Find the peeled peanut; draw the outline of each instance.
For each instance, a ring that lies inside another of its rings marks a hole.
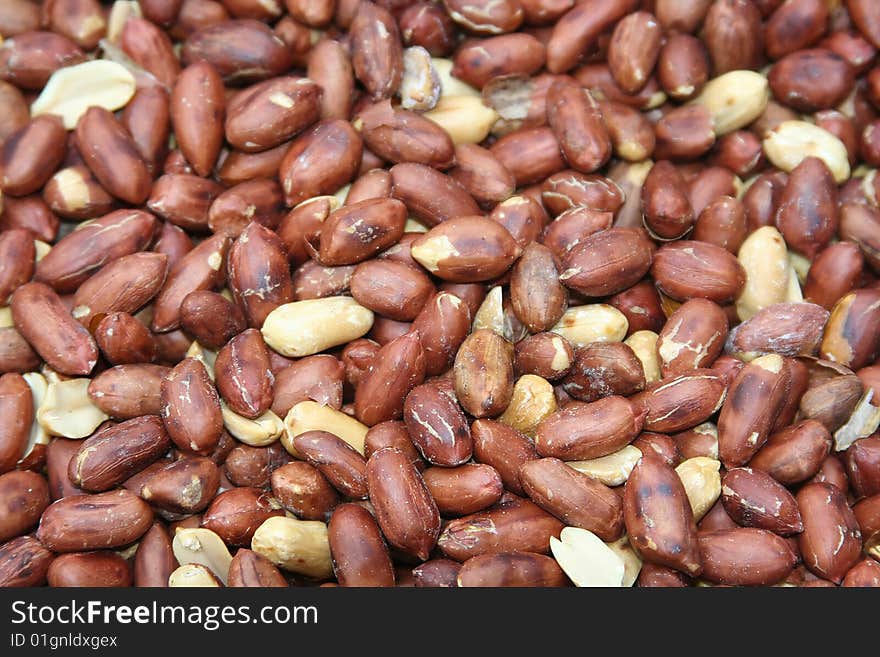
[[[763,144],[764,152],[770,162],[780,169],[789,172],[793,170],[807,157],[816,157],[824,161],[838,184],[848,181],[851,173],[847,150],[842,141],[823,128],[804,121],[784,121],[766,135]]]
[[[30,372],[22,375],[31,390],[33,402],[33,408],[38,409],[43,405],[48,389],[48,384],[45,378],[42,374],[35,372]],[[34,418],[29,435],[28,442],[21,460],[25,462],[36,445],[48,445],[52,438],[34,416]]]
[[[649,383],[660,380],[661,376],[659,360],[657,350],[657,342],[659,338],[658,334],[649,330],[641,330],[634,333],[624,340],[624,343],[628,345],[634,352],[642,364],[645,376],[646,383]]]
[[[696,521],[700,520],[708,512],[718,499],[721,493],[720,461],[705,457],[695,457],[684,461],[675,468],[677,474],[682,481]]]
[[[707,82],[700,93],[692,102],[706,107],[711,115],[716,135],[720,137],[750,124],[763,113],[769,100],[769,85],[766,77],[750,70],[738,70],[725,73]]]
[[[112,111],[124,107],[134,95],[136,87],[134,76],[123,66],[112,61],[99,59],[60,68],[52,74],[40,95],[31,106],[32,115],[52,114],[62,117],[65,129],[72,130],[89,107],[96,106]]]
[[[628,445],[623,448],[611,454],[594,459],[577,461],[568,461],[567,465],[582,473],[597,479],[607,486],[618,486],[625,483],[631,472],[642,456],[642,452],[632,445]]]
[[[487,137],[492,127],[499,118],[498,113],[483,104],[479,97],[468,95],[448,96],[444,94],[431,111],[425,112],[423,116],[431,120],[445,130],[451,138],[454,144],[479,143]]]
[[[364,454],[364,443],[368,427],[357,420],[328,406],[324,406],[316,402],[308,400],[300,402],[293,406],[284,419],[285,431],[281,437],[281,441],[287,451],[294,456],[298,455],[292,443],[293,438],[302,433],[314,430],[322,430],[334,434],[356,449],[359,453]]]
[[[626,535],[612,543],[606,543],[609,549],[619,556],[624,564],[624,568],[623,587],[631,587],[637,579],[641,570],[642,564],[642,560],[631,546]]]
[[[142,18],[142,12],[138,0],[116,0],[113,5],[110,11],[107,23],[107,40],[111,43],[118,43],[126,22],[131,18]]]
[[[226,585],[232,557],[222,539],[214,532],[208,529],[200,528],[182,528],[177,530],[172,542],[172,547],[175,557],[181,566],[189,564],[199,564],[207,568]]]
[[[282,355],[290,357],[301,357],[314,354],[361,337],[369,331],[373,323],[373,313],[350,297],[337,296],[305,300],[284,304],[274,309],[267,317],[261,329],[263,337],[267,345]]]
[[[504,323],[503,300],[502,286],[496,286],[490,289],[482,303],[475,313],[472,328],[475,331],[481,329],[489,329],[505,338]]]
[[[625,315],[615,308],[607,304],[590,304],[569,308],[555,326],[549,330],[566,338],[576,348],[585,346],[592,342],[619,342],[625,338],[628,327],[628,321]]]
[[[257,418],[252,420],[244,417],[229,409],[225,403],[221,401],[221,410],[224,426],[229,433],[241,442],[254,447],[262,447],[272,444],[281,436],[284,430],[284,424],[278,416],[270,410],[265,412]]]
[[[92,403],[88,393],[90,379],[80,378],[52,381],[48,375],[49,384],[43,402],[36,412],[37,420],[43,429],[51,435],[75,439],[84,438],[92,434],[101,423],[109,419],[109,416]]]
[[[170,574],[168,582],[168,586],[172,588],[183,587],[191,588],[200,587],[220,587],[219,581],[213,573],[207,568],[201,564],[195,563],[191,563],[179,567]]]
[[[594,534],[584,529],[572,527],[565,527],[560,534],[560,539],[550,538],[551,551],[558,564],[577,587],[619,587],[623,585],[625,569],[623,560]]]
[[[787,246],[780,232],[774,226],[762,226],[747,237],[741,246],[737,257],[746,273],[746,282],[739,297],[735,302],[738,317],[743,321],[750,318],[760,310],[775,303],[786,302],[790,289],[791,274]]]
[[[333,571],[326,523],[318,521],[306,521],[280,516],[276,516],[268,519],[261,524],[254,534],[252,541],[253,551],[268,559],[282,569],[320,579],[330,578]]]
[[[543,419],[557,410],[557,404],[553,386],[547,380],[535,375],[527,374],[520,377],[514,385],[511,400],[507,408],[498,420],[529,436],[534,436],[537,426]]]

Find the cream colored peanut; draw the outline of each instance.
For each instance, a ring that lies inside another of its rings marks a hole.
[[[760,310],[773,304],[785,301],[790,291],[791,266],[788,257],[787,246],[780,232],[773,226],[764,226],[756,230],[746,238],[739,250],[738,259],[746,273],[746,282],[736,303],[737,316],[743,321],[750,318]]]
[[[720,461],[704,457],[694,457],[683,462],[676,467],[676,471],[683,484],[694,514],[695,520],[699,521],[711,508],[719,498],[721,493]]]
[[[292,302],[277,307],[268,315],[261,330],[266,343],[274,350],[287,357],[301,357],[311,355],[356,339],[367,333],[372,326],[374,317],[372,311],[360,305],[352,298],[338,296]]]
[[[658,334],[649,330],[641,330],[632,334],[624,341],[634,352],[642,364],[647,384],[661,379],[659,358],[657,352],[657,342],[659,338]]]
[[[194,564],[199,564],[207,568],[226,586],[232,557],[222,539],[213,531],[203,528],[182,528],[177,530],[172,542],[172,548],[176,559],[181,565]]]
[[[719,137],[749,125],[763,113],[769,101],[769,84],[765,77],[753,71],[745,70],[738,70],[725,73],[707,82],[700,93],[691,103],[705,106],[711,115],[716,135]]]
[[[566,338],[576,348],[585,346],[592,342],[619,342],[625,338],[628,327],[628,321],[623,313],[612,306],[605,304],[590,304],[569,308],[563,315],[559,322],[550,330]]]
[[[333,572],[326,524],[319,521],[306,521],[279,516],[270,518],[263,522],[254,534],[252,541],[252,549],[282,569],[308,576],[321,579],[330,577]]]
[[[631,444],[614,453],[594,459],[577,461],[568,461],[567,465],[580,472],[596,479],[609,486],[618,486],[625,483],[631,472],[642,456],[642,452]]]
[[[623,559],[593,533],[581,528],[565,527],[560,534],[560,539],[550,537],[551,551],[558,564],[577,587],[622,587],[626,568]]]
[[[89,379],[81,378],[53,381],[47,376],[49,382],[43,402],[36,412],[37,421],[48,434],[73,439],[85,438],[93,433],[101,423],[110,418],[92,403],[88,395]]]
[[[821,127],[804,121],[785,121],[769,132],[763,140],[763,151],[772,164],[787,172],[793,171],[806,157],[816,157],[824,161],[837,183],[842,183],[849,179],[851,172],[846,148],[842,141]]]
[[[354,418],[332,408],[313,401],[302,401],[293,406],[284,419],[284,431],[281,437],[282,444],[289,453],[295,456],[299,456],[293,446],[292,441],[299,434],[314,430],[323,430],[334,434],[356,449],[359,453],[364,454],[364,442],[368,427]]]
[[[514,385],[511,400],[507,408],[498,420],[529,436],[534,436],[538,425],[543,419],[557,410],[557,403],[552,384],[541,377],[529,373],[520,377]]]

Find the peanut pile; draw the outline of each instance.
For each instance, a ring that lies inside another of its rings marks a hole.
[[[871,0],[278,0],[1,0],[0,19],[0,586],[755,586],[880,586],[880,2]]]

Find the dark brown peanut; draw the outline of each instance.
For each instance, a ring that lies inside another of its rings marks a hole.
[[[340,586],[360,586],[364,587],[393,586],[395,582],[395,574],[389,554],[378,525],[369,511],[357,504],[342,504],[334,510],[328,525],[328,536],[335,575]]]
[[[273,494],[287,510],[305,520],[325,520],[340,500],[338,493],[322,474],[314,467],[304,462],[299,461],[280,465],[271,472],[271,486]]]
[[[134,559],[133,570],[133,584],[137,587],[167,587],[169,576],[179,565],[174,555],[167,529],[162,524],[157,522],[141,537]]]

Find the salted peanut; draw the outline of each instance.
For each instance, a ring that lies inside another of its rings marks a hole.
[[[538,426],[542,420],[557,410],[556,398],[551,384],[543,378],[529,374],[519,377],[514,385],[510,401],[505,411],[498,417],[498,421],[508,425],[529,436],[534,436]]]
[[[692,205],[687,196],[686,184],[684,178],[671,162],[665,160],[655,163],[648,173],[641,188],[641,195],[645,226],[660,239],[667,240],[680,238],[690,230],[694,222],[695,214]]]
[[[859,559],[861,546],[861,535],[854,515],[846,501],[845,495],[837,487],[827,483],[809,483],[800,489],[796,497],[798,506],[803,521],[804,531],[798,536],[798,545],[806,567],[818,576],[837,583],[841,582],[846,573]]]
[[[797,534],[803,531],[803,522],[794,497],[767,473],[750,468],[734,468],[725,474],[721,491],[724,508],[730,517],[742,526],[751,526],[770,531],[783,536]]]
[[[802,121],[784,121],[766,135],[763,144],[765,154],[771,163],[786,172],[793,171],[806,157],[815,157],[823,161],[838,184],[846,181],[850,175],[850,168],[846,148],[840,140],[829,132],[813,124]]]
[[[696,457],[705,457],[718,460],[718,445],[717,428],[713,422],[705,422],[691,429],[675,434],[673,438],[679,455],[684,459],[690,459]]]
[[[722,461],[728,468],[745,464],[766,442],[789,393],[791,382],[790,370],[782,357],[776,354],[769,354],[755,359],[746,365],[732,382],[718,420],[719,453]]]
[[[280,466],[272,472],[270,481],[273,495],[286,510],[305,520],[325,520],[340,501],[340,497],[335,489],[317,469],[305,462],[295,461]]]
[[[110,212],[116,201],[100,184],[88,168],[80,164],[60,169],[46,183],[43,190],[43,199],[53,213],[65,218],[80,220],[87,219]]]
[[[636,3],[616,0],[602,0],[589,7],[576,5],[556,22],[547,45],[547,69],[553,73],[562,73],[575,65],[583,52],[588,51],[602,33],[606,31],[635,7]]]
[[[166,587],[170,575],[178,566],[172,547],[171,539],[166,529],[162,523],[156,521],[147,532],[141,537],[135,553],[133,567],[133,584],[137,587]]]
[[[860,561],[848,571],[841,584],[844,587],[880,587],[880,563],[870,557],[866,557]]]
[[[369,511],[357,504],[343,504],[335,509],[328,525],[328,539],[335,577],[341,586],[393,586],[396,581],[392,562],[377,523]]]
[[[817,48],[798,51],[787,55],[774,64],[768,75],[768,80],[774,95],[781,103],[801,112],[812,112],[835,107],[841,104],[851,92],[854,84],[854,73],[851,67],[842,56],[823,48]],[[811,79],[824,79],[827,84],[819,85],[811,83]]]
[[[537,241],[547,220],[547,214],[540,202],[540,198],[532,198],[527,195],[517,195],[506,199],[496,205],[489,214],[489,218],[498,222],[509,231],[521,248],[525,248],[531,243]],[[482,196],[478,192],[474,197]]]
[[[202,587],[211,588],[224,586],[211,570],[202,564],[194,563],[179,566],[169,575],[167,586],[171,588],[198,588]]]
[[[471,433],[474,443],[474,457],[478,462],[490,465],[497,470],[506,488],[518,495],[525,495],[519,479],[519,470],[523,463],[540,458],[531,440],[511,427],[496,421],[482,419],[474,421],[471,427]]]
[[[880,270],[880,227],[880,214],[874,207],[853,203],[843,203],[840,209],[840,232],[841,238],[854,243],[858,245],[867,264],[875,271]]]
[[[307,77],[324,89],[320,101],[321,119],[346,119],[350,116],[354,87],[354,73],[348,52],[338,41],[330,39],[322,39],[312,47],[307,56]]]
[[[515,191],[515,182],[512,175],[489,150],[474,144],[460,144],[455,147],[455,166],[449,171],[449,175],[456,180],[480,203],[501,203],[510,198]]]
[[[657,352],[659,356],[662,375],[666,377],[685,373],[693,369],[710,367],[723,350],[727,334],[727,318],[722,309],[714,302],[703,299],[689,299],[671,314],[657,339]]]
[[[88,392],[90,379],[76,378],[50,382],[42,405],[37,409],[36,418],[45,431],[51,435],[69,438],[83,438],[92,434],[99,425],[108,419],[107,415],[91,402]]]
[[[880,352],[880,341],[877,336],[869,327],[876,325],[880,316],[880,291],[865,288],[848,294],[839,300],[832,310],[819,351],[820,357],[839,363],[852,369],[857,370],[872,362]]]
[[[578,206],[583,206],[599,212],[616,212],[624,204],[625,196],[622,188],[612,180],[596,174],[587,175],[571,170],[564,170],[549,176],[542,184],[541,201],[553,216]]]
[[[404,203],[411,214],[426,226],[432,227],[442,222],[455,218],[479,214],[480,210],[473,197],[466,191],[464,187],[452,178],[424,164],[412,163],[404,163],[393,166],[390,171],[392,180],[391,195]]]
[[[205,365],[194,358],[185,358],[162,380],[160,388],[160,415],[171,438],[180,449],[204,454],[210,452],[218,443],[223,427],[223,419],[218,395]]]
[[[125,420],[144,415],[158,415],[161,409],[161,397],[160,390],[162,380],[171,372],[170,368],[158,365],[146,364],[129,364],[109,368],[94,378],[88,386],[88,395],[94,405],[112,417]]]
[[[450,467],[460,465],[471,458],[473,445],[466,418],[452,394],[434,383],[427,383],[415,387],[408,393],[403,409],[403,416],[408,434],[420,454],[431,464]]]
[[[213,531],[203,528],[183,528],[176,531],[172,543],[172,547],[174,555],[180,565],[198,564],[208,569],[222,582],[226,585],[232,557],[222,539]]]
[[[634,95],[645,86],[657,61],[662,41],[662,29],[656,18],[648,12],[635,12],[623,18],[616,26],[608,47],[608,65],[615,80],[624,92]]]
[[[141,537],[151,527],[153,515],[148,505],[133,493],[125,489],[87,496],[75,495],[61,499],[49,506],[43,514],[37,536],[41,543],[54,552],[67,552],[120,547],[129,544]]]
[[[554,559],[544,555],[525,552],[511,552],[477,555],[467,560],[462,566],[457,575],[457,587],[560,587],[569,584],[565,574]]]
[[[354,407],[356,417],[366,425],[371,426],[380,422],[399,418],[403,412],[405,398],[409,391],[422,382],[425,376],[425,363],[424,354],[417,334],[409,332],[388,342],[376,354],[369,368],[362,377],[355,392]]]
[[[555,264],[550,249],[541,244],[531,243],[524,248],[522,255],[512,269],[510,284],[510,294],[513,311],[529,330],[535,333],[549,329],[561,319],[566,305],[565,289],[560,285]]]
[[[586,237],[568,251],[563,260],[563,268],[559,278],[566,286],[587,297],[597,297],[606,296],[620,292],[634,285],[641,280],[651,267],[654,249],[645,231],[637,228],[610,228]]]
[[[366,464],[364,457],[344,441],[329,432],[323,431],[309,431],[295,437],[292,442],[298,454],[321,472],[330,483],[346,497],[356,499],[367,497]]]
[[[370,499],[376,512],[376,518],[383,534],[391,545],[421,560],[426,560],[437,541],[440,530],[440,518],[437,506],[417,469],[412,464],[405,453],[395,448],[384,448],[372,454],[367,463],[367,476]]]
[[[348,297],[325,297],[327,298],[299,301],[280,305],[267,316],[261,330],[267,345],[284,356],[299,357],[311,355],[340,344],[344,344],[360,337],[369,331],[373,322],[373,312]]]
[[[469,463],[454,468],[432,467],[425,470],[422,475],[430,493],[437,503],[438,509],[443,516],[459,516],[476,512],[495,504],[501,499],[504,489],[499,473],[492,467],[485,464]]]
[[[790,357],[816,355],[829,314],[822,307],[809,303],[781,303],[768,306],[733,329],[728,340],[727,351],[744,360],[751,360],[759,355],[771,352]]]
[[[201,61],[186,67],[180,74],[172,90],[170,107],[171,119],[176,139],[182,153],[198,175],[207,176],[211,171],[219,154],[224,135],[223,124],[225,112],[225,100],[222,81],[219,72],[207,61]]]
[[[627,162],[642,162],[649,158],[653,152],[655,144],[655,136],[653,127],[641,112],[622,103],[610,101],[600,101],[599,105],[616,155]]]
[[[776,217],[776,225],[791,248],[812,260],[828,243],[836,231],[838,223],[836,187],[829,171],[821,159],[813,157],[807,157],[791,171],[788,182],[783,190]],[[816,207],[816,212],[812,214],[805,212],[803,207]]]
[[[28,282],[33,275],[36,253],[33,237],[27,230],[15,228],[0,233],[0,277],[0,301],[6,304],[16,288]],[[10,312],[8,319],[4,324],[8,326],[13,326]]]
[[[600,108],[590,93],[575,83],[562,79],[551,85],[547,95],[547,121],[556,136],[563,154],[571,167],[584,173],[591,173],[605,164],[611,155],[612,145]]]
[[[645,389],[645,376],[641,363],[631,348],[622,343],[613,342],[609,343],[597,342],[577,350],[574,361],[568,373],[562,381],[563,390],[574,399],[589,402],[612,395],[628,396]]]
[[[497,140],[489,149],[513,175],[519,186],[540,182],[549,176],[564,170],[566,164],[561,152],[559,141],[550,127],[543,126],[532,128],[523,128],[510,133]],[[531,152],[532,158],[522,158],[522,152]]]
[[[697,532],[692,509],[689,503],[685,488],[675,471],[656,456],[643,459],[635,466],[624,488],[623,502],[625,523],[630,542],[644,560],[675,569],[690,575],[698,575],[701,569],[701,561],[697,541]]]
[[[34,421],[34,414],[35,410],[34,399],[26,379],[19,374],[10,372],[0,376],[0,411],[6,419],[0,431],[0,473],[12,470],[24,455],[29,441],[30,428]]]
[[[626,335],[628,327],[628,323],[625,315],[612,306],[605,304],[591,304],[569,308],[555,326],[550,331],[556,333],[567,339],[573,347],[578,348],[599,341],[622,341]]]
[[[364,454],[364,439],[369,428],[357,420],[337,410],[307,399],[296,404],[289,411],[284,420],[284,431],[281,436],[281,442],[290,454],[298,456],[292,441],[299,434],[314,430],[323,430],[338,436],[360,453]]]
[[[830,432],[834,433],[844,425],[851,416],[863,395],[864,387],[858,377],[851,375],[840,375],[814,385],[807,390],[800,399],[799,407],[801,419],[814,419],[822,423]]]
[[[32,115],[53,114],[61,117],[66,129],[71,130],[75,128],[79,119],[90,106],[98,106],[113,111],[125,106],[135,93],[135,78],[123,65],[107,60],[95,60],[58,69],[50,78],[31,108]]]
[[[233,436],[241,442],[256,447],[265,447],[278,440],[284,433],[285,426],[283,421],[269,409],[257,417],[252,419],[238,414],[221,401],[220,405],[224,428]]]
[[[229,235],[221,233],[207,238],[181,258],[170,271],[164,285],[154,301],[151,328],[152,332],[161,333],[171,331],[178,328],[180,320],[180,306],[184,298],[191,292],[204,289],[211,289],[219,285],[225,278],[225,262],[231,239]]]
[[[40,544],[38,540],[32,536],[22,536],[9,540],[0,547],[0,586],[12,588],[39,586],[45,583],[48,568],[56,556]]]
[[[543,43],[529,33],[514,33],[466,42],[456,52],[453,59],[452,75],[475,88],[482,88],[492,79],[498,76],[519,75],[527,76],[536,73],[543,67],[545,59],[545,48]]]
[[[403,52],[398,24],[385,8],[374,5],[362,6],[358,10],[349,28],[352,53],[352,63],[356,77],[364,86],[374,99],[390,97],[399,87],[403,71]]]
[[[662,88],[672,99],[680,102],[689,100],[699,93],[709,77],[709,64],[708,53],[703,42],[692,34],[679,33],[670,35],[659,51],[657,62],[657,77]]]
[[[81,225],[74,231],[62,238],[37,265],[35,279],[52,286],[58,293],[74,292],[94,271],[118,258],[132,254],[143,249],[151,240],[156,224],[155,216],[139,210],[119,210]]]
[[[304,358],[278,372],[275,378],[275,394],[271,409],[281,418],[297,403],[309,399],[336,409],[340,408],[342,404],[344,365],[340,360],[332,356],[323,354]]]
[[[717,501],[722,491],[721,477],[719,473],[722,464],[717,460],[705,457],[695,457],[683,461],[674,469],[681,480],[694,514],[694,521],[699,522]]]
[[[115,487],[159,458],[168,450],[171,442],[159,418],[155,416],[145,416],[104,428],[83,442],[79,450],[70,463],[68,470],[71,481],[78,487],[91,492],[99,492]]]
[[[145,500],[155,507],[170,512],[188,515],[203,511],[217,494],[220,480],[220,470],[209,458],[187,456],[149,472],[136,492]]]
[[[782,581],[791,571],[797,561],[797,556],[786,541],[770,532],[755,528],[739,527],[700,533],[698,540],[701,558],[703,563],[702,577],[709,581],[734,586],[766,586]]]
[[[515,357],[514,366],[516,375],[532,374],[550,381],[558,380],[568,372],[574,359],[573,349],[566,339],[554,333],[537,333],[517,342],[515,346]]]
[[[450,559],[438,558],[427,560],[412,570],[412,575],[415,582],[415,587],[422,588],[454,588],[458,586],[457,577],[463,564]]]
[[[724,73],[707,82],[700,93],[692,102],[706,107],[712,117],[715,134],[719,137],[749,125],[763,113],[769,100],[769,85],[765,77],[753,71],[745,70],[737,70]]]
[[[787,300],[789,281],[791,276],[785,241],[777,229],[772,226],[762,226],[747,237],[740,248],[737,258],[745,273],[745,283],[739,296],[736,300],[737,315],[742,320],[747,320],[764,308]]]
[[[727,382],[721,375],[710,369],[697,369],[690,372],[656,382],[645,391],[633,397],[633,404],[642,406],[648,411],[645,420],[645,430],[658,432],[674,433],[694,427],[704,422],[721,407],[725,399]]]
[[[577,587],[610,587],[629,586],[633,583],[626,584],[625,563],[619,554],[592,532],[585,529],[574,527],[565,527],[560,534],[560,538],[551,537],[550,545],[553,556],[569,578]]]
[[[479,329],[466,338],[456,355],[454,367],[455,392],[463,408],[475,417],[490,417],[500,414],[509,405],[513,391],[513,345],[493,331],[486,329]]]
[[[50,499],[48,485],[45,479],[39,474],[28,471],[13,471],[0,475],[0,507],[3,513],[0,522],[0,541],[5,541],[23,534],[37,524],[43,511],[49,506]]]
[[[124,557],[119,554],[105,551],[95,551],[64,554],[53,560],[46,573],[48,585],[53,588],[66,587],[128,587],[132,585],[132,576],[130,566]]]
[[[618,396],[610,396],[591,403],[573,402],[543,420],[538,426],[535,437],[536,448],[542,456],[551,456],[565,460],[584,460],[608,455],[626,446],[638,435],[644,423],[645,411],[637,408],[626,399]]]
[[[277,567],[265,558],[249,549],[242,548],[237,551],[230,564],[228,579],[228,587],[287,587],[288,583]]]
[[[63,124],[59,118],[54,116],[44,116],[34,118],[9,134],[0,153],[0,189],[7,194],[18,196],[24,196],[38,191],[54,172],[63,159],[66,140]]]
[[[433,274],[445,280],[455,282],[477,282],[497,277],[504,273],[521,254],[521,250],[508,231],[495,221],[477,216],[467,216],[445,221],[414,241],[411,247],[412,257]]]
[[[479,96],[469,94],[453,95],[444,93],[437,102],[433,109],[424,113],[424,117],[434,122],[446,131],[455,145],[480,143],[488,136],[492,127],[499,118],[499,114],[493,109],[484,105]]]
[[[639,449],[644,455],[658,457],[669,465],[674,467],[683,460],[678,450],[678,446],[675,440],[670,436],[664,434],[648,431],[644,431],[633,441],[632,445]]]
[[[665,244],[655,254],[651,272],[657,284],[658,289],[666,295],[676,300],[685,301],[692,298],[705,298],[720,304],[730,303],[739,295],[744,286],[747,271],[734,256],[724,249],[713,244],[691,240],[683,240]]]
[[[88,374],[93,369],[97,359],[97,346],[88,332],[73,319],[57,294],[47,285],[37,282],[31,282],[17,288],[11,299],[12,318],[16,329],[52,368],[65,375]]]
[[[274,377],[271,371],[268,349],[257,329],[249,329],[234,337],[218,351],[214,367],[217,389],[221,397],[232,411],[254,421],[272,406]]]
[[[636,446],[628,445],[621,449],[608,455],[592,459],[566,462],[566,465],[601,482],[607,486],[619,486],[626,482],[632,470],[642,457],[642,453]]]
[[[616,540],[623,531],[623,520],[620,498],[607,486],[553,458],[545,458],[524,463],[520,470],[520,478],[523,488],[534,502],[569,525],[586,529],[596,533],[603,540]]]
[[[450,521],[443,530],[438,541],[438,546],[445,555],[460,562],[477,555],[498,552],[520,551],[547,554],[551,537],[558,537],[564,526],[559,520],[530,501],[506,493],[498,504],[486,510]],[[487,532],[485,527],[494,527],[495,531]]]
[[[114,312],[134,313],[156,295],[164,282],[168,259],[165,254],[140,252],[118,258],[105,265],[76,289],[73,299],[73,308],[70,314],[82,324],[87,327],[91,325],[92,319],[99,315]]]

